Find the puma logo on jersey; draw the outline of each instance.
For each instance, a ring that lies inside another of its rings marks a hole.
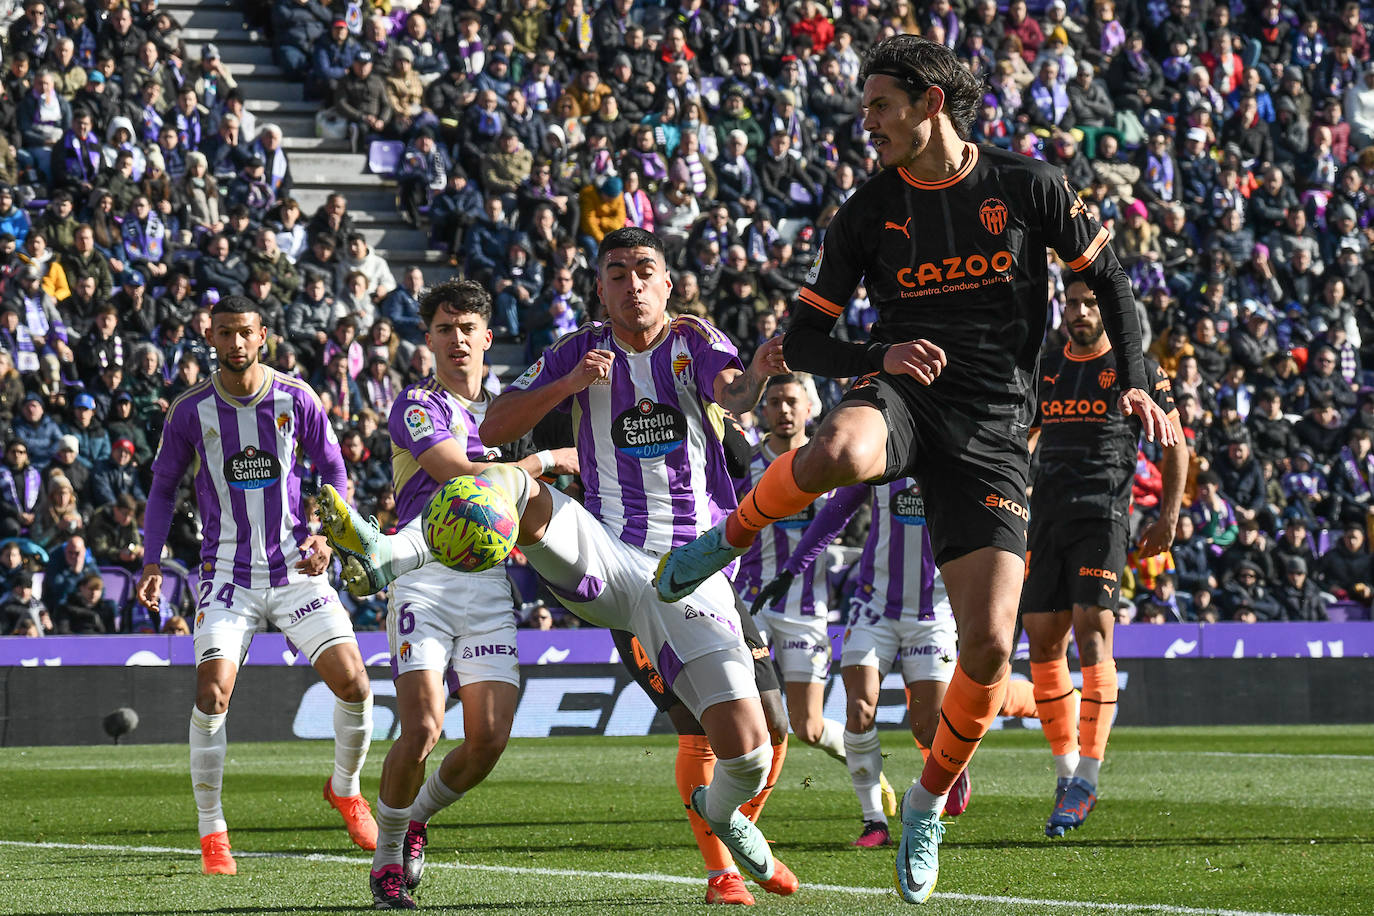
[[[901,225],[891,221],[885,221],[884,229],[891,229],[899,231],[910,240],[910,236],[908,227],[912,217],[908,217]]]

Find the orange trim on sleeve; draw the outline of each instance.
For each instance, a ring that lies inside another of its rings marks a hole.
[[[1101,227],[1097,235],[1090,244],[1083,254],[1068,264],[1070,270],[1076,272],[1081,271],[1093,262],[1109,241],[1110,235],[1106,227]]]
[[[801,301],[818,309],[831,317],[839,317],[843,311],[843,307],[821,296],[810,289],[804,287],[798,292],[798,297]]]

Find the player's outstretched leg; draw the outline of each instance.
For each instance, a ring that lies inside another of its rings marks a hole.
[[[696,788],[710,783],[714,774],[716,758],[705,735],[679,735],[675,767],[675,780],[686,810],[690,826],[707,871],[708,879],[705,903],[710,904],[733,905],[754,905],[755,900],[731,858],[730,852],[691,805],[691,795]]]
[[[656,589],[662,601],[672,602],[690,595],[701,583],[746,552],[760,530],[775,520],[795,514],[814,502],[821,494],[803,491],[797,486],[793,471],[794,450],[786,453],[769,464],[755,487],[726,519],[694,540],[673,549],[660,560],[655,578]]]
[[[326,484],[320,490],[318,497],[318,511],[322,526],[322,532],[343,561],[343,581],[350,593],[357,597],[365,597],[380,591],[404,573],[423,565],[429,558],[429,552],[421,537],[399,533],[393,536],[383,534],[374,519],[365,518],[331,485]]]

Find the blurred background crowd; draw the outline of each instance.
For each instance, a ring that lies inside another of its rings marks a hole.
[[[1170,375],[1194,459],[1173,553],[1131,565],[1123,584],[1123,621],[1367,618],[1374,573],[1367,545],[1374,499],[1374,317],[1369,270],[1374,164],[1374,74],[1366,25],[1374,11],[1357,1],[1036,0],[795,0],[603,0],[375,0],[248,0],[244,20],[271,44],[276,64],[320,104],[314,127],[394,182],[396,207],[454,272],[486,283],[497,303],[492,328],[521,364],[598,312],[592,270],[598,240],[624,224],[652,229],[664,239],[675,276],[671,310],[713,320],[745,357],[781,329],[834,213],[878,167],[862,127],[860,64],[865,49],[888,34],[913,33],[950,46],[987,85],[972,139],[1057,164],[1105,226],[1133,282],[1151,353]],[[252,111],[213,42],[188,55],[177,20],[157,0],[6,1],[0,103],[0,425],[0,626],[6,632],[103,632],[185,627],[175,602],[159,616],[130,608],[127,579],[145,564],[139,528],[151,459],[169,402],[214,369],[207,310],[224,294],[258,300],[270,334],[265,361],[314,384],[337,428],[356,500],[386,525],[395,521],[385,416],[402,386],[432,371],[417,308],[425,272],[378,257],[339,193],[307,213],[294,198],[290,156],[282,128]],[[183,488],[166,561],[194,570],[199,536],[196,508]],[[1139,454],[1135,518],[1148,520],[1159,500],[1160,476],[1149,447]],[[877,312],[860,287],[834,333],[855,340],[868,336]],[[817,415],[839,400],[845,381],[814,380]],[[528,621],[546,627],[559,619],[529,593]],[[357,626],[376,627],[383,605],[358,605]],[[1055,323],[1063,291],[1052,279]]]

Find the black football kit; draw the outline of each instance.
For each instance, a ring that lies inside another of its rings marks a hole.
[[[1120,356],[1121,374],[1128,387],[1148,388],[1130,284],[1108,244],[1109,234],[1092,217],[1059,168],[1017,154],[967,143],[961,167],[944,181],[924,182],[903,168],[888,168],[868,181],[836,213],[808,275],[783,350],[792,368],[832,377],[860,376],[844,398],[881,409],[888,425],[887,466],[881,481],[912,475],[922,484],[938,564],[989,545],[1022,555],[1027,544],[1025,494],[1029,463],[1026,441],[1034,393],[1034,374],[1048,316],[1048,249],[1052,249],[1098,294],[1104,325]],[[933,385],[923,386],[911,376],[882,373],[882,357],[890,344],[926,339],[944,349],[948,362]],[[863,283],[878,313],[870,344],[844,343],[828,337],[858,284]]]
[[[1120,599],[1119,587],[1128,549],[1130,504],[1141,429],[1139,419],[1124,416],[1117,405],[1122,392],[1116,355],[1105,339],[1092,355],[1074,356],[1067,347],[1041,361],[1038,399],[1033,427],[1040,428],[1030,508],[1028,575],[1022,591],[1022,613],[1070,610],[1073,605],[1114,608]],[[1148,389],[1156,404],[1168,415],[1176,412],[1168,375],[1149,357],[1145,365],[1153,381]]]

